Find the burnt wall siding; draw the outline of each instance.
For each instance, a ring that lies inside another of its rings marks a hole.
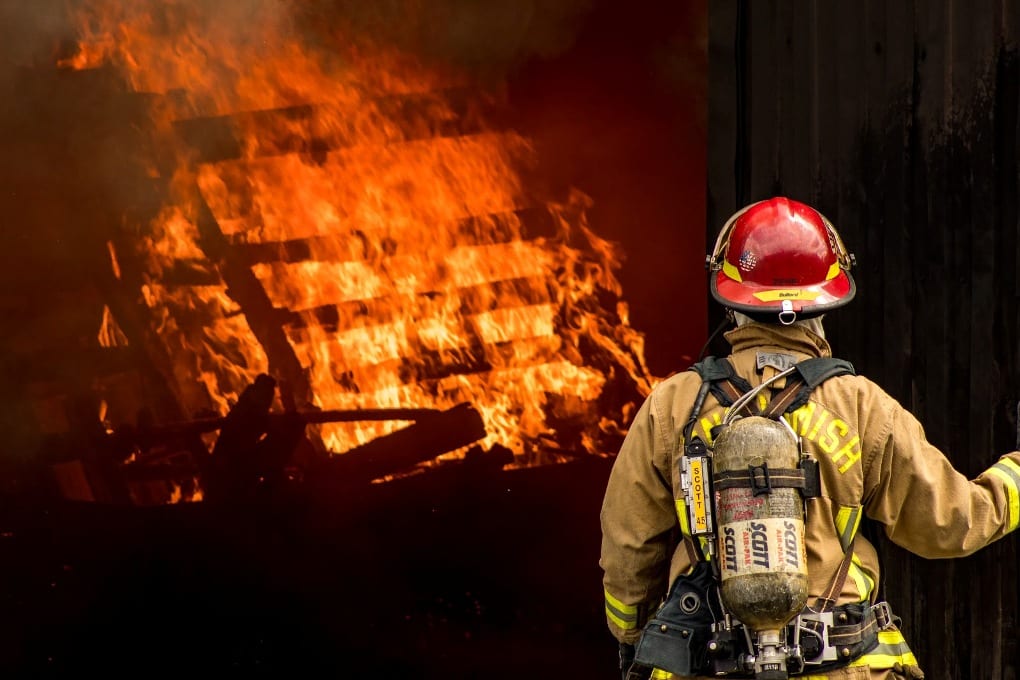
[[[826,320],[835,354],[848,359],[918,416],[930,438],[966,477],[974,477],[1016,444],[1020,275],[1018,271],[1018,103],[1017,8],[1012,2],[992,0],[930,2],[721,0],[709,4],[708,243],[729,215],[748,202],[779,194],[814,204],[834,222],[857,259],[858,298]],[[884,588],[929,679],[1016,678],[1018,665],[1017,535],[1013,535],[969,557],[945,561],[923,561],[882,540]]]

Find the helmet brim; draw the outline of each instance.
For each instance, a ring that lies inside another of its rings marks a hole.
[[[724,306],[758,318],[780,313],[783,309],[783,301],[789,301],[800,319],[815,316],[843,306],[852,300],[857,292],[853,276],[842,268],[835,277],[821,283],[808,286],[762,286],[734,280],[721,271],[714,272],[710,279],[710,290],[714,299]]]

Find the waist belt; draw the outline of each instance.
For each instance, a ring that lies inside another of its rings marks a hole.
[[[805,666],[811,672],[846,665],[878,645],[878,632],[888,628],[896,622],[888,602],[881,602],[873,605],[866,601],[861,603],[842,605],[821,613],[806,609],[788,625],[787,638],[800,647]]]

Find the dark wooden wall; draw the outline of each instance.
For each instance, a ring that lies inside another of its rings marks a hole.
[[[943,449],[958,469],[972,478],[1017,444],[1018,341],[1018,211],[1017,134],[1018,112],[1017,5],[999,0],[933,2],[722,0],[709,4],[708,216],[711,239],[728,216],[743,204],[779,193],[815,205],[832,220],[857,258],[858,299],[829,318],[826,326],[835,351],[885,388],[919,417],[930,440]],[[1018,677],[1017,538],[1013,535],[969,557],[950,561],[925,561],[883,541],[886,592],[929,679],[993,679]]]

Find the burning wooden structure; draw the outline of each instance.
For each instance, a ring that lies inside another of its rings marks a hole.
[[[223,479],[224,459],[256,480],[266,471],[244,457],[267,439],[285,444],[271,468],[297,478],[369,482],[482,455],[514,468],[613,453],[631,413],[654,381],[644,363],[641,335],[631,327],[616,275],[620,254],[587,225],[584,194],[543,190],[528,140],[499,124],[499,96],[450,71],[344,32],[342,22],[319,31],[283,26],[265,3],[245,28],[213,26],[201,5],[169,3],[156,12],[144,3],[81,2],[81,40],[66,46],[50,72],[24,72],[27,94],[52,92],[54,79],[76,105],[59,122],[75,128],[82,147],[70,151],[76,169],[78,228],[90,286],[67,304],[96,319],[90,366],[77,366],[76,395],[64,383],[25,376],[35,411],[55,436],[45,447],[63,495],[77,499],[148,504],[200,499]],[[264,36],[257,46],[242,38],[249,33]]]

